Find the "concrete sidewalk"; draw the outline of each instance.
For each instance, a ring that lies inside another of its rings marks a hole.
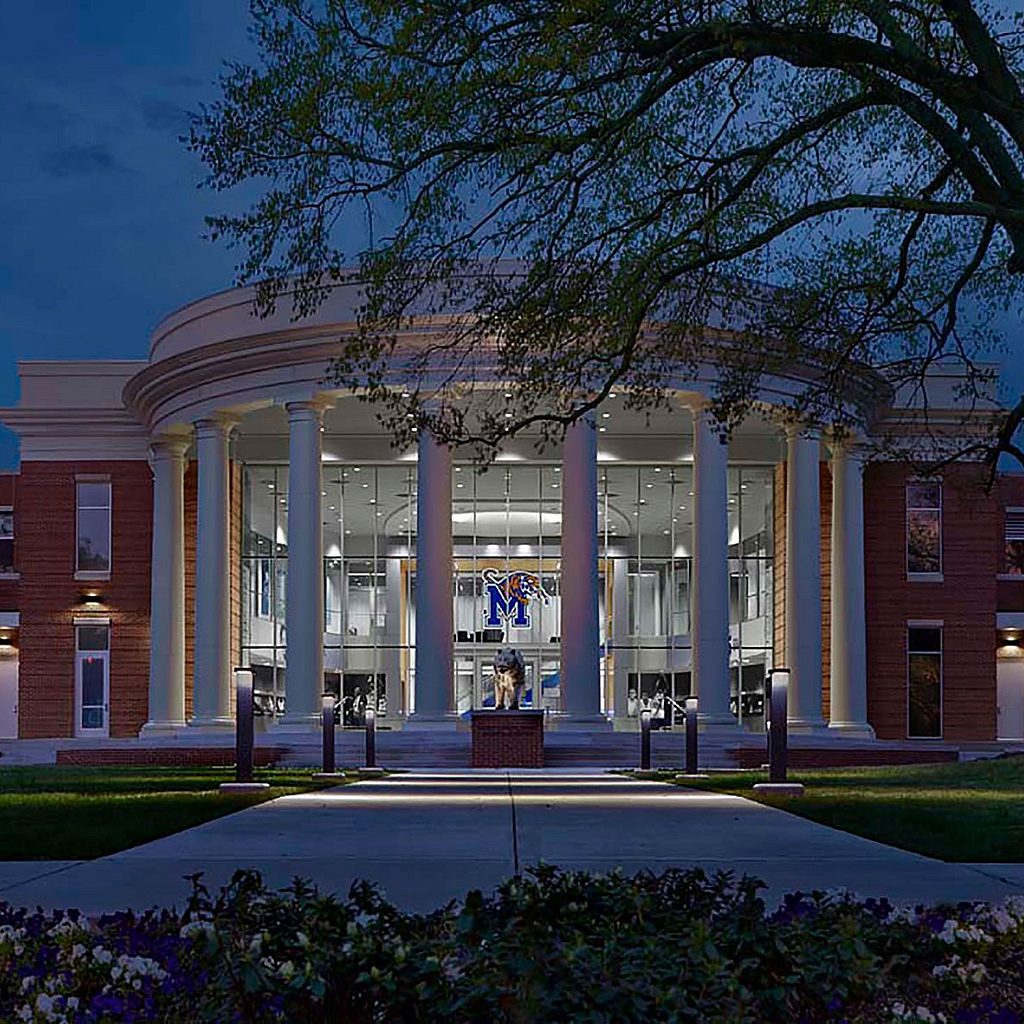
[[[696,865],[754,875],[767,881],[772,897],[794,889],[845,887],[865,896],[886,896],[900,902],[992,900],[1024,892],[1024,876],[936,861],[865,840],[738,797],[701,792],[592,772],[418,772],[275,800],[95,862],[0,864],[0,899],[22,906],[76,907],[88,913],[182,903],[188,892],[183,876],[202,871],[207,885],[221,885],[238,866],[259,869],[271,885],[282,886],[298,875],[342,896],[355,878],[377,881],[391,899],[411,910],[428,911],[474,887],[490,890],[504,877],[541,860],[564,867],[627,871]]]

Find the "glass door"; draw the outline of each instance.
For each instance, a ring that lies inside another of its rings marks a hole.
[[[76,660],[75,681],[76,703],[75,735],[106,737],[109,733],[108,711],[109,707],[109,626],[105,624],[79,624],[76,628]]]

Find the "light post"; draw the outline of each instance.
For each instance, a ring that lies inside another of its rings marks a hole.
[[[336,770],[335,765],[335,700],[332,694],[324,693],[322,701],[322,773],[328,775],[334,774]]]
[[[235,668],[234,675],[236,698],[235,781],[221,784],[219,789],[224,792],[242,792],[255,791],[269,788],[269,783],[253,782],[254,742],[254,712],[253,673],[251,669]]]
[[[698,774],[698,697],[687,697],[684,702],[685,714],[685,769],[687,774],[694,775]]]
[[[641,711],[640,716],[641,738],[641,749],[640,766],[641,770],[650,770],[651,766],[651,711],[649,707],[644,707]]]
[[[778,668],[770,671],[765,683],[766,730],[769,772],[769,782],[754,784],[754,791],[791,796],[802,796],[804,791],[802,783],[787,783],[788,737],[788,696],[790,669]]]
[[[366,708],[365,717],[365,767],[372,769],[376,769],[375,721],[375,708],[372,703],[368,703]]]

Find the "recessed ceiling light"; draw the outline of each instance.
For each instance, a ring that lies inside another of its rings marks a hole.
[[[649,489],[653,488],[654,484],[649,482],[646,484],[646,488]]]
[[[367,482],[365,482],[361,484],[361,487],[365,489],[366,488],[369,486]]]
[[[686,505],[685,504],[681,504],[678,506],[679,510],[684,510],[686,509]]]
[[[324,496],[327,496],[327,492],[326,491],[322,491],[321,494],[322,498]]]
[[[655,473],[659,473],[662,471],[661,467],[655,467],[654,470]]]
[[[670,529],[667,528],[663,530],[663,534],[668,535],[670,534]]]
[[[608,412],[603,412],[601,415],[603,419],[608,419],[612,415]]]
[[[345,529],[345,535],[351,535],[351,529]]]
[[[334,511],[336,510],[336,506],[334,505],[330,505],[329,508],[329,510]]]
[[[458,482],[456,485],[456,487],[460,489],[464,487],[464,485],[462,482]]]
[[[352,469],[353,472],[359,472],[361,471],[361,467],[357,466],[353,466]]]
[[[599,426],[599,432],[606,432],[607,428],[604,426]]]

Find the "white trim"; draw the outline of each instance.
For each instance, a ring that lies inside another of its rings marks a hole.
[[[108,570],[102,571],[87,571],[79,570],[74,573],[74,578],[76,581],[89,582],[96,582],[109,581],[112,573]]]
[[[907,572],[907,582],[935,582],[939,583],[944,582],[944,573],[940,571],[938,572]],[[941,529],[941,519],[940,521],[940,531]]]
[[[76,616],[73,620],[73,624],[75,628],[82,626],[90,627],[91,626],[105,626],[110,627],[112,619],[108,616]]]
[[[0,581],[15,581],[20,579],[20,572],[15,571],[13,572],[0,573]]]

